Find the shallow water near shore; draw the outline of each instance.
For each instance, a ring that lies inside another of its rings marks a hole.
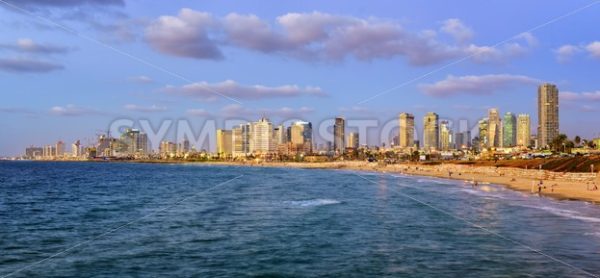
[[[13,273],[15,277],[150,276],[193,276],[216,277],[261,276],[287,277],[344,276],[372,277],[387,276],[487,277],[492,276],[553,276],[586,277],[600,274],[600,206],[578,201],[560,201],[492,185],[474,187],[461,181],[422,177],[338,170],[297,169],[177,164],[9,162],[1,162],[0,170],[0,277]],[[40,261],[73,246],[70,250],[45,261]]]

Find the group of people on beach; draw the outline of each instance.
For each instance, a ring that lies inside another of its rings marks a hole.
[[[586,185],[587,185],[587,190],[590,191],[594,191],[598,190],[598,189],[597,185],[595,181],[593,181],[592,183],[591,181],[591,185],[589,181]]]

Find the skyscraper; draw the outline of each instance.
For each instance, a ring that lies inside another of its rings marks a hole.
[[[348,147],[355,149],[355,150],[359,148],[359,134],[356,132],[350,132],[348,136]]]
[[[78,157],[82,156],[82,152],[80,140],[78,140],[74,143],[73,143],[71,148],[72,152],[72,156],[77,158]]]
[[[399,116],[399,147],[403,148],[412,147],[414,146],[414,116],[409,113],[401,113]]]
[[[435,150],[439,148],[439,127],[438,123],[439,119],[438,113],[430,112],[425,115],[424,120],[423,146],[425,150]]]
[[[517,125],[516,118],[514,114],[510,112],[506,112],[504,116],[503,121],[503,147],[513,147],[516,145],[517,129]]]
[[[312,153],[312,124],[309,122],[298,121],[291,124],[290,129],[290,141],[296,151],[304,153]]]
[[[500,147],[502,138],[501,137],[501,122],[499,112],[497,108],[491,108],[488,112],[488,134],[487,138],[488,142],[488,147]]]
[[[539,86],[538,91],[538,131],[537,135],[538,139],[538,147],[541,148],[547,147],[559,134],[559,92],[557,87],[553,84],[546,83]]]
[[[273,133],[273,140],[275,145],[277,146],[283,144],[284,144],[287,142],[288,134],[287,135],[288,132],[283,125],[278,125],[280,126],[275,127]]]
[[[518,115],[517,124],[517,134],[516,145],[522,147],[527,147],[531,146],[531,137],[530,116],[527,114],[520,114]]]
[[[58,157],[62,157],[64,156],[65,146],[64,142],[62,141],[58,141],[56,145],[56,156]]]
[[[232,136],[232,132],[233,131],[229,130],[218,129],[216,132],[217,140],[217,153],[221,156],[228,156],[232,154],[232,145],[233,141]]]
[[[440,137],[439,142],[440,146],[440,150],[445,151],[447,151],[454,148],[453,143],[453,135],[452,131],[449,126],[449,122],[447,121],[442,121],[440,124],[440,133],[439,131]]]
[[[239,126],[232,129],[232,150],[234,156],[244,156],[249,154],[250,124],[240,124]]]
[[[488,137],[489,133],[488,128],[488,118],[483,118],[485,119],[481,119],[478,123],[479,133],[478,144],[479,142],[479,149],[482,150],[488,147],[489,143]]]
[[[273,130],[272,123],[268,119],[263,117],[258,121],[250,124],[250,153],[255,153],[264,154],[275,151],[275,147],[273,143]]]
[[[334,141],[333,145],[334,151],[338,152],[339,154],[344,153],[345,149],[345,122],[344,118],[338,117],[335,118],[334,131]]]

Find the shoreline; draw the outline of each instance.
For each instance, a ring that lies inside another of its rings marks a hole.
[[[399,174],[457,180],[461,180],[467,183],[477,182],[481,184],[494,184],[504,186],[512,190],[537,194],[537,186],[541,179],[543,184],[542,196],[563,200],[572,200],[589,202],[600,205],[600,190],[587,190],[595,184],[600,187],[600,175],[596,173],[565,173],[542,170],[524,169],[509,167],[499,167],[462,165],[449,163],[436,165],[425,165],[416,163],[380,164],[376,162],[352,161],[322,162],[260,162],[205,161],[151,160],[133,160],[131,161],[71,161],[76,162],[142,163],[155,164],[189,164],[227,166],[264,167],[339,170],[353,170],[357,171]],[[67,161],[54,161],[58,162],[69,162]]]

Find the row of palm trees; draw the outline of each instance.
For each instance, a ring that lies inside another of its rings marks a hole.
[[[597,148],[596,144],[591,140],[583,139],[579,136],[575,136],[573,140],[570,140],[566,134],[561,134],[555,138],[550,144],[551,149],[557,152],[571,152],[572,149],[576,147],[582,147]]]

